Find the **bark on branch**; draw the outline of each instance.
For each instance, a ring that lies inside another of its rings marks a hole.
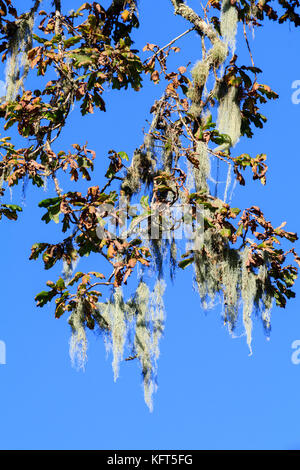
[[[171,0],[174,7],[174,11],[176,15],[180,15],[181,16],[194,25],[195,29],[201,36],[203,35],[210,39],[213,44],[220,40],[219,36],[215,29],[210,25],[209,25],[200,17],[196,14],[194,10],[187,5],[184,0]]]

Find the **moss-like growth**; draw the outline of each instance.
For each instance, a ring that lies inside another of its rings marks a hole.
[[[113,361],[112,363],[115,381],[118,377],[119,373],[119,366],[122,359],[127,340],[129,341],[128,346],[132,348],[133,356],[138,358],[142,368],[145,401],[152,411],[152,396],[156,389],[156,382],[157,360],[159,356],[159,342],[164,330],[164,311],[163,296],[165,288],[165,282],[158,279],[151,293],[147,284],[141,280],[139,284],[134,297],[125,302],[120,288],[117,288],[114,294],[110,300],[104,303],[98,303],[98,311],[94,316],[99,328],[105,335],[105,340],[107,352],[112,350],[113,356]]]
[[[219,104],[217,126],[220,133],[229,135],[231,142],[231,146],[234,146],[238,141],[241,135],[241,117],[240,104],[238,100],[238,88],[232,86],[228,87],[224,84],[219,86],[218,94]]]
[[[205,142],[199,141],[196,147],[196,153],[195,157],[196,157],[199,163],[199,168],[194,167],[195,187],[197,192],[198,191],[204,190],[208,191],[208,187],[207,180],[210,175],[210,158],[208,152],[207,144]]]
[[[220,21],[220,26],[221,34],[224,39],[225,43],[231,48],[232,54],[234,54],[236,45],[236,38],[238,18],[238,14],[237,10],[235,6],[231,4],[230,0],[223,0],[222,5]]]
[[[252,349],[251,345],[252,341],[252,314],[254,306],[254,300],[256,295],[257,289],[256,276],[250,271],[246,265],[250,251],[247,246],[244,250],[242,257],[241,276],[241,295],[243,302],[243,322],[247,338],[247,342],[251,355],[252,353]]]
[[[198,61],[193,68],[191,72],[191,73],[195,86],[202,87],[204,86],[207,80],[209,73],[209,64],[206,62]]]
[[[69,318],[69,323],[72,329],[72,335],[70,341],[70,348],[69,350],[72,363],[73,366],[79,369],[84,369],[87,358],[87,340],[84,323],[84,301],[80,299],[78,302],[76,307]]]
[[[125,194],[130,196],[140,191],[142,182],[149,185],[153,180],[155,170],[156,162],[152,152],[150,150],[146,151],[137,150],[134,154],[131,164],[127,171],[127,174],[122,184],[121,188]]]
[[[226,44],[221,41],[220,41],[215,42],[215,43],[210,51],[209,56],[210,62],[216,67],[217,67],[224,63],[227,57],[228,53],[228,48]]]
[[[252,317],[254,311],[260,315],[266,332],[270,332],[270,312],[272,305],[271,285],[268,270],[269,261],[265,258],[265,264],[255,271],[249,269],[248,260],[251,253],[249,245],[239,251],[232,249],[220,233],[213,229],[207,229],[204,233],[204,241],[202,249],[194,251],[195,282],[200,296],[202,307],[206,309],[213,307],[218,299],[224,304],[224,320],[232,334],[240,317],[244,328],[250,353],[252,353]]]
[[[6,100],[10,101],[14,100],[18,93],[19,89],[23,87],[24,83],[29,71],[29,62],[27,56],[28,51],[32,48],[32,38],[34,19],[34,13],[32,12],[25,15],[15,23],[16,27],[14,32],[11,36],[8,45],[9,57],[6,69]]]

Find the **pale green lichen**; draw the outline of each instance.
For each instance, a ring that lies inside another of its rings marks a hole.
[[[242,265],[241,288],[241,294],[243,302],[243,322],[246,334],[247,339],[247,343],[251,354],[252,354],[252,349],[251,345],[252,341],[252,314],[254,306],[254,300],[256,295],[257,289],[256,276],[250,271],[246,265],[250,251],[250,250],[247,246],[244,250],[242,258]]]
[[[261,319],[262,319],[266,334],[269,335],[271,327],[271,311],[273,303],[273,298],[269,276],[268,271],[269,265],[269,261],[267,253],[265,251],[264,256],[263,264],[260,266],[257,277],[259,287],[256,295],[255,302],[256,305],[261,312]]]
[[[134,154],[130,167],[128,168],[126,176],[123,181],[121,188],[125,193],[125,194],[130,196],[140,191],[142,183],[150,184],[152,180],[156,162],[152,150],[145,151],[137,150]]]
[[[198,168],[194,166],[194,171],[195,183],[196,191],[204,190],[208,191],[208,186],[207,181],[210,175],[210,159],[208,151],[207,144],[202,141],[198,141],[196,147],[196,152],[195,157],[198,160],[199,164]]]
[[[130,310],[128,304],[124,302],[123,296],[121,287],[116,289],[111,299],[104,303],[98,303],[98,311],[96,315],[96,320],[99,327],[105,334],[104,338],[106,351],[107,353],[112,351],[113,357],[112,365],[114,376],[114,381],[116,381],[119,376],[120,363],[123,359],[124,349],[126,343],[128,315]]]
[[[126,317],[125,304],[123,300],[122,292],[121,288],[117,288],[114,294],[114,298],[112,302],[110,307],[111,323],[112,347],[113,353],[113,360],[112,364],[114,375],[114,381],[116,381],[119,375],[119,369],[120,361],[123,359],[123,355],[126,337],[127,328],[126,325]]]
[[[144,399],[151,412],[153,408],[152,397],[157,388],[156,380],[157,362],[159,355],[159,341],[163,333],[164,326],[164,306],[162,298],[165,290],[165,284],[163,280],[158,280],[151,295],[147,285],[142,280],[139,284],[136,295],[137,317],[135,335],[135,349],[141,365],[142,369],[144,389]]]
[[[225,316],[225,322],[228,323],[230,333],[232,333],[235,327],[238,318],[239,302],[240,280],[240,259],[238,253],[234,250],[226,246],[224,249],[224,259],[221,264],[223,291]]]
[[[159,346],[159,342],[162,336],[164,329],[164,319],[165,312],[163,299],[164,291],[165,293],[166,283],[162,280],[158,279],[151,294],[150,301],[150,305],[152,328],[152,353],[154,360],[155,371],[157,368],[157,360],[160,354]]]
[[[116,380],[119,375],[119,366],[124,354],[126,345],[131,351],[131,355],[138,358],[142,368],[145,401],[151,411],[153,407],[152,398],[157,387],[156,384],[157,362],[159,355],[159,342],[164,330],[164,306],[162,298],[165,288],[165,284],[163,280],[157,280],[152,292],[150,292],[148,285],[141,280],[136,291],[135,296],[126,302],[124,301],[121,288],[117,288],[111,299],[103,303],[98,303],[98,310],[94,316],[98,326],[104,335],[107,352],[112,351],[113,355],[113,363],[114,379]]]
[[[195,261],[194,265],[195,269],[195,278],[202,306],[204,309],[213,308],[217,293],[220,291],[220,279],[218,265],[217,261],[218,257],[218,250],[216,250],[218,242],[216,235],[213,230],[208,229],[204,231],[204,243],[202,249],[195,251],[194,255]]]
[[[218,67],[225,62],[226,59],[228,54],[228,47],[224,42],[220,41],[216,41],[211,49],[209,53],[209,59],[212,64],[216,67]]]
[[[231,48],[232,54],[234,54],[236,45],[236,39],[238,18],[238,14],[237,10],[235,6],[231,4],[230,0],[223,0],[222,3],[221,13],[220,20],[220,26],[221,34],[224,39],[225,43]]]
[[[207,80],[209,73],[209,63],[205,61],[203,62],[201,61],[197,61],[192,70],[191,73],[195,87],[199,87],[200,88],[204,86]]]
[[[15,22],[16,27],[15,30],[11,36],[8,45],[9,58],[6,69],[6,100],[11,101],[15,99],[18,93],[19,89],[24,87],[24,82],[28,74],[30,67],[27,54],[32,47],[32,37],[34,21],[34,13],[32,12],[25,15],[20,19]]]
[[[217,298],[223,298],[224,312],[224,321],[228,326],[230,333],[234,332],[241,310],[241,317],[246,336],[249,349],[252,355],[252,319],[254,310],[260,314],[266,333],[270,332],[270,313],[272,305],[272,293],[271,284],[268,272],[268,260],[265,254],[264,264],[255,270],[250,270],[249,259],[251,252],[250,246],[245,246],[241,251],[232,249],[219,233],[212,229],[206,229],[204,233],[204,243],[201,250],[195,250],[194,254],[195,280],[203,309],[214,307]]]
[[[148,285],[142,281],[139,285],[136,294],[137,317],[135,331],[135,337],[134,344],[136,352],[142,368],[144,387],[144,399],[150,410],[152,409],[152,396],[155,390],[153,379],[153,373],[151,353],[151,334],[149,322],[149,311],[148,307],[150,296]]]
[[[72,365],[78,369],[84,369],[87,359],[87,349],[88,345],[87,340],[84,324],[84,301],[80,298],[75,309],[69,318],[69,323],[72,329],[72,333],[70,341],[70,347],[69,351]]]
[[[235,146],[239,139],[241,135],[241,116],[240,105],[238,99],[238,88],[232,86],[228,87],[224,85],[220,86],[218,97],[219,99],[218,117],[217,124],[218,130],[221,134],[225,134],[229,136],[231,140],[231,145],[228,145],[228,147]]]

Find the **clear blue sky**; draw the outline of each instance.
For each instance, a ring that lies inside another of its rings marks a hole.
[[[300,449],[300,367],[291,363],[292,342],[300,338],[300,291],[297,283],[298,298],[290,301],[286,309],[273,308],[271,339],[266,341],[260,321],[254,321],[253,355],[249,357],[245,337],[231,338],[222,323],[220,306],[206,314],[201,310],[198,297],[192,287],[192,272],[179,272],[174,287],[169,283],[165,299],[167,314],[165,335],[161,343],[161,356],[159,360],[159,387],[154,399],[154,412],[150,414],[144,402],[140,371],[136,361],[122,363],[119,381],[114,384],[110,357],[106,359],[102,339],[89,334],[88,365],[84,373],[72,369],[68,353],[70,331],[66,319],[54,320],[52,305],[41,310],[35,307],[34,296],[44,288],[45,282],[58,274],[58,270],[43,272],[41,262],[28,261],[31,245],[38,241],[60,240],[59,226],[41,223],[42,212],[36,204],[47,195],[27,185],[23,212],[18,223],[1,221],[1,296],[0,339],[6,342],[8,364],[0,366],[0,449]],[[250,182],[246,188],[237,187],[232,205],[247,207],[253,203],[263,209],[267,218],[277,225],[286,220],[288,230],[300,232],[299,205],[299,178],[300,168],[298,140],[300,116],[300,107],[291,103],[292,81],[300,79],[299,60],[299,34],[292,26],[267,23],[266,28],[256,31],[254,40],[249,36],[256,66],[265,70],[259,82],[268,84],[279,93],[281,99],[265,106],[262,111],[269,119],[264,131],[257,131],[253,140],[241,140],[236,151],[252,153],[267,153],[269,166],[268,184],[264,188],[257,182]],[[160,97],[161,87],[147,86],[140,93],[107,91],[107,113],[97,113],[81,120],[76,107],[60,140],[60,148],[67,150],[72,142],[85,143],[97,152],[97,163],[93,183],[101,184],[107,149],[124,150],[130,154],[143,141],[142,129],[154,99]],[[136,34],[137,46],[141,49],[146,42],[164,44],[187,29],[188,25],[180,18],[174,17],[170,0],[140,0],[141,29]],[[175,56],[179,66],[200,58],[201,49],[196,34],[181,39],[182,60]],[[101,262],[95,258],[80,263],[80,270],[89,267],[101,271]],[[68,11],[84,2],[63,0],[64,9]],[[21,200],[21,188],[13,190],[13,201]],[[197,8],[201,2],[190,0],[190,5]],[[241,58],[248,58],[243,45]],[[18,7],[31,3],[26,0]]]

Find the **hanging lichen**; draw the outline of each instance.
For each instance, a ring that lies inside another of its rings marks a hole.
[[[246,264],[248,259],[249,253],[250,252],[249,247],[246,247],[243,254],[242,261],[241,291],[241,294],[243,302],[243,322],[247,338],[247,342],[251,355],[252,353],[252,349],[251,345],[252,341],[252,315],[257,288],[256,280],[256,276],[249,270]]]
[[[202,101],[201,103],[203,89],[206,83],[209,74],[210,66],[208,62],[204,61],[198,61],[193,68],[191,72],[193,81],[187,93],[187,97],[190,98],[192,103],[190,107],[189,112],[194,118],[198,118],[202,111]]]
[[[194,82],[194,85],[200,88],[204,86],[207,80],[207,79],[209,72],[209,64],[206,62],[198,61],[193,68],[191,72],[192,77]]]
[[[221,264],[221,272],[223,288],[224,306],[225,313],[224,318],[229,327],[229,331],[233,332],[238,318],[239,302],[240,280],[240,258],[237,252],[226,245],[224,248],[223,256],[223,260]]]
[[[266,334],[269,335],[271,328],[271,312],[273,301],[273,297],[269,278],[268,271],[269,265],[269,261],[267,253],[265,251],[264,256],[264,262],[259,268],[257,277],[258,287],[255,299],[255,303],[257,307],[257,309],[261,311],[261,316]]]
[[[209,53],[209,59],[210,63],[212,63],[215,68],[217,68],[224,63],[227,57],[228,53],[228,47],[224,42],[220,41],[216,41]]]
[[[4,178],[4,171],[3,171],[0,177],[0,194],[2,189],[3,188]]]
[[[163,298],[164,293],[166,286],[165,282],[162,280],[157,280],[153,291],[150,298],[150,306],[152,329],[152,345],[153,369],[154,374],[156,374],[157,366],[157,361],[159,357],[160,353],[159,344],[161,338],[164,330],[164,318],[165,312]]]
[[[145,402],[152,411],[152,396],[156,389],[156,384],[157,362],[159,355],[159,342],[164,330],[164,306],[162,298],[165,290],[165,282],[158,279],[151,293],[148,286],[145,282],[140,281],[134,297],[125,302],[123,297],[121,288],[117,288],[111,299],[104,303],[98,303],[98,310],[94,316],[97,324],[101,331],[104,335],[107,352],[112,351],[113,355],[113,364],[114,379],[118,379],[120,362],[122,361],[125,348],[129,349],[130,353],[133,358],[138,358],[142,368]]]
[[[236,7],[232,5],[230,0],[223,0],[222,3],[221,13],[220,20],[220,26],[221,34],[224,39],[225,43],[231,48],[232,54],[234,54],[236,45],[236,40],[238,17],[238,13]]]
[[[241,116],[240,105],[238,99],[238,89],[234,86],[227,87],[227,85],[223,84],[219,86],[218,94],[219,104],[218,113],[218,117],[217,124],[218,130],[221,134],[225,134],[229,136],[231,140],[231,144],[222,146],[228,148],[235,145],[238,141],[241,135]],[[217,150],[221,150],[220,148]]]
[[[151,151],[145,151],[137,150],[134,154],[131,164],[127,171],[126,177],[125,177],[121,187],[125,194],[130,196],[140,191],[142,182],[148,185],[152,182],[155,167],[156,163]]]
[[[201,249],[194,251],[195,280],[203,309],[215,307],[217,296],[221,301],[223,297],[224,313],[224,320],[232,334],[238,321],[240,311],[250,353],[252,353],[252,317],[254,311],[260,314],[266,333],[270,332],[270,313],[272,305],[272,288],[268,272],[268,259],[265,253],[264,258],[264,264],[254,271],[249,268],[249,257],[252,251],[248,245],[239,251],[232,248],[216,230],[211,228],[204,231],[204,242]]]
[[[217,240],[214,231],[209,229],[204,231],[204,242],[201,250],[196,250],[194,254],[195,264],[194,262],[195,272],[195,278],[202,306],[204,309],[211,308],[214,304],[216,295],[220,290],[220,281],[217,260],[219,252]]]
[[[157,360],[159,355],[159,341],[163,331],[164,309],[162,297],[165,289],[164,281],[158,280],[151,295],[147,285],[141,280],[136,293],[136,299],[137,315],[135,335],[135,349],[141,365],[142,369],[144,388],[144,399],[151,412],[153,408],[152,397],[157,388],[156,381]]]
[[[69,323],[72,329],[72,335],[70,341],[70,351],[69,349],[72,365],[79,369],[84,369],[87,358],[87,339],[84,324],[84,301],[80,298],[75,309],[69,318]]]
[[[149,408],[152,409],[152,396],[155,390],[154,389],[152,364],[151,355],[151,334],[149,320],[149,312],[148,307],[150,295],[149,289],[146,283],[140,281],[136,294],[137,316],[135,331],[135,338],[134,342],[136,353],[142,368],[144,387],[144,399]]]
[[[210,158],[208,152],[207,144],[202,141],[198,141],[196,147],[196,153],[195,157],[196,157],[199,163],[199,167],[194,167],[195,185],[196,191],[200,191],[203,190],[208,191],[208,186],[207,181],[210,175]]]
[[[126,338],[126,319],[125,312],[124,303],[122,295],[122,291],[119,287],[115,292],[114,297],[114,301],[111,305],[111,317],[112,333],[111,331],[112,338],[113,360],[112,364],[114,375],[114,380],[116,381],[119,375],[119,366],[120,362],[123,358],[124,347]]]
[[[26,14],[15,22],[15,29],[10,36],[8,46],[9,57],[6,69],[6,100],[11,101],[15,99],[20,88],[23,88],[25,80],[29,71],[29,63],[27,55],[28,51],[32,48],[32,36],[34,21],[34,11]]]
[[[106,333],[105,338],[105,346],[107,352],[112,351],[113,357],[112,365],[114,376],[114,381],[116,381],[119,376],[119,371],[120,363],[123,358],[125,343],[126,342],[127,328],[129,305],[124,302],[123,296],[121,288],[117,288],[112,298],[105,303],[98,303],[98,315],[96,315],[96,321],[101,330]]]

